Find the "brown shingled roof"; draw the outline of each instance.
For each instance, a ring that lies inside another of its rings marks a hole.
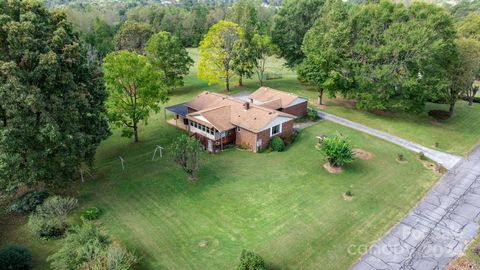
[[[249,98],[259,102],[268,103],[278,100],[280,100],[281,106],[275,109],[288,107],[289,104],[299,97],[297,95],[290,93],[274,89],[267,87],[260,87],[259,89],[254,92],[250,95],[249,94]]]
[[[258,132],[270,123],[276,118],[280,116],[291,118],[295,118],[294,116],[268,108],[256,105],[250,104],[248,110],[244,108],[245,101],[229,96],[216,93],[207,92],[203,92],[186,104],[186,105],[198,111],[186,115],[188,119],[196,120],[195,116],[202,116],[210,122],[217,130],[222,131],[228,130],[238,126],[254,132]]]

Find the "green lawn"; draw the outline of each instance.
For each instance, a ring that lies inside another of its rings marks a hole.
[[[155,144],[166,145],[181,132],[157,119],[151,120],[151,125],[143,130],[143,143],[135,145],[115,135],[102,146],[98,166],[101,179],[89,183],[82,191],[81,200],[85,206],[97,206],[104,210],[101,221],[106,229],[143,257],[141,269],[210,269],[233,269],[242,248],[252,249],[260,253],[274,269],[346,269],[360,254],[348,255],[347,250],[350,245],[369,243],[379,237],[410,209],[439,176],[427,170],[416,160],[414,155],[398,147],[363,134],[328,122],[322,122],[303,131],[298,142],[282,153],[257,154],[234,149],[229,150],[219,155],[204,155],[198,182],[194,183],[187,181],[184,172],[166,160],[150,161]],[[321,167],[325,160],[315,147],[316,135],[323,134],[333,135],[338,132],[348,135],[355,145],[374,153],[374,159],[367,161],[357,160],[346,168],[343,174],[331,175]],[[405,154],[410,163],[402,165],[395,162],[396,154],[401,152]],[[350,189],[355,195],[353,201],[345,201],[341,194]],[[118,159],[119,154],[126,159],[126,171],[122,171]],[[204,248],[197,246],[201,240],[208,240],[209,246]]]
[[[141,269],[232,269],[243,248],[253,249],[262,255],[272,269],[346,269],[361,253],[348,254],[349,245],[368,244],[381,236],[407,212],[435,182],[439,176],[426,169],[416,159],[415,155],[401,148],[359,132],[328,122],[321,122],[303,131],[298,142],[282,153],[258,154],[232,149],[218,155],[204,155],[200,172],[200,180],[195,183],[188,182],[183,172],[166,159],[150,161],[156,144],[167,146],[181,131],[165,123],[163,112],[153,116],[148,125],[140,127],[140,144],[133,144],[131,139],[120,138],[118,131],[102,144],[97,153],[96,177],[80,187],[78,196],[83,207],[98,206],[105,212],[100,220],[101,227],[141,256]],[[404,116],[396,115],[388,118],[341,107],[338,101],[329,101],[328,111],[382,129],[392,129],[392,133],[421,142],[425,138],[425,145],[432,145],[439,140],[439,148],[463,153],[476,142],[479,126],[471,120],[480,115],[478,108],[457,115],[458,120],[438,124],[423,116],[408,116],[415,120],[413,124],[405,123]],[[317,134],[331,135],[338,132],[347,135],[356,146],[372,152],[375,157],[370,161],[357,160],[340,175],[331,175],[322,168],[325,159],[314,147]],[[49,269],[43,260],[61,244],[61,240],[47,241],[34,239],[23,225],[1,226],[0,243],[20,242],[32,248],[37,269]],[[282,75],[282,79],[267,81],[265,85],[315,98],[315,92],[298,83],[294,73],[284,68],[280,60],[274,59],[268,70]],[[172,93],[169,104],[185,101],[203,90],[223,91],[221,86],[210,86],[196,78],[194,68],[183,86]],[[256,80],[246,80],[245,88],[234,87],[232,92],[252,91],[258,88]],[[463,138],[447,147],[438,138]],[[355,195],[353,201],[345,201],[341,194],[350,189]],[[402,165],[395,161],[397,153],[403,153],[409,162]],[[118,155],[126,160],[126,170],[122,171]],[[209,240],[209,246],[202,248],[197,245],[201,240]],[[195,59],[197,50],[189,50]]]

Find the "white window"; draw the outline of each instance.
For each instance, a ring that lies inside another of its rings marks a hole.
[[[281,133],[281,124],[274,126],[271,128],[270,136],[273,136],[277,134]]]

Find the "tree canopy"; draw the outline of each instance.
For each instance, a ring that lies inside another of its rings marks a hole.
[[[227,21],[220,21],[220,22],[212,26],[200,44],[199,50],[200,56],[198,78],[207,80],[209,84],[219,83],[223,81],[227,91],[230,91],[230,79],[234,76],[235,66],[235,60],[243,47],[242,44],[244,41],[244,32],[242,28],[235,23]]]
[[[193,65],[193,61],[189,56],[187,51],[178,40],[177,37],[167,32],[159,32],[151,37],[146,46],[145,50],[148,58],[154,68],[159,69],[162,73],[164,81],[168,87],[172,88],[183,85],[184,76],[188,74],[189,68]]]
[[[149,116],[152,111],[158,111],[160,108],[160,102],[166,102],[168,98],[167,93],[167,88],[161,79],[164,75],[159,71],[154,69],[145,56],[139,55],[135,53],[127,51],[118,51],[108,54],[104,60],[105,80],[109,95],[107,105],[110,122],[115,125],[123,128],[122,135],[128,137],[134,136],[135,143],[139,141],[138,130],[138,123],[141,121],[147,121]]]
[[[67,183],[77,178],[81,164],[92,164],[97,146],[104,139],[109,136],[109,130],[105,115],[104,103],[107,97],[100,71],[87,62],[86,51],[77,35],[63,13],[56,11],[52,12],[43,7],[41,3],[26,1],[0,1],[0,68],[0,192],[12,192],[21,185],[31,185],[41,182],[51,185]]]
[[[272,32],[272,36],[273,42],[280,48],[280,55],[287,61],[287,66],[293,67],[299,64],[303,61],[304,55],[301,48],[304,36],[313,25],[318,16],[318,14],[324,3],[324,0],[286,0],[283,4],[278,13],[275,17]]]
[[[143,53],[145,45],[153,33],[150,25],[145,23],[141,23],[133,21],[125,21],[115,35],[114,39],[115,49],[118,50],[124,50],[133,51],[139,53]]]

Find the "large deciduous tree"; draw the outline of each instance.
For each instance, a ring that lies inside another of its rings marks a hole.
[[[147,57],[152,64],[154,68],[159,69],[164,77],[162,78],[166,84],[171,89],[183,85],[184,76],[188,74],[190,68],[194,61],[189,56],[187,50],[182,46],[177,37],[167,32],[159,32],[151,37],[147,44],[145,49]]]
[[[479,90],[480,72],[480,67],[478,67],[479,62],[478,55],[472,48],[478,45],[474,44],[480,42],[480,14],[476,13],[471,13],[462,20],[457,23],[457,28],[460,38],[459,45],[463,45],[460,49],[460,56],[466,56],[468,59],[465,60],[465,64],[464,68],[467,66],[473,69],[466,72],[474,76],[474,80],[470,84],[466,86],[465,93],[467,97],[469,102],[469,106],[473,106],[473,100]]]
[[[0,193],[14,192],[20,185],[31,185],[41,182],[51,185],[68,183],[79,176],[79,168],[85,164],[92,166],[97,145],[110,134],[104,108],[107,96],[100,71],[87,62],[86,51],[63,13],[48,11],[40,2],[13,0],[0,2],[0,151]]]
[[[200,44],[199,50],[200,54],[198,77],[201,79],[207,79],[209,84],[220,83],[222,79],[228,92],[230,89],[230,81],[235,74],[235,61],[237,56],[242,48],[242,44],[244,41],[244,32],[239,25],[232,22],[224,21],[220,21],[220,22],[212,26]]]
[[[339,91],[345,95],[348,90],[348,79],[347,58],[350,48],[350,27],[347,6],[340,0],[327,0],[315,25],[309,30],[305,36],[302,49],[306,57],[303,62],[298,68],[298,75],[318,90],[318,104],[323,105],[323,96],[325,89],[332,97]]]
[[[168,98],[168,88],[161,80],[163,74],[153,68],[145,56],[139,55],[135,53],[126,51],[119,51],[108,54],[104,60],[105,80],[109,95],[107,105],[110,121],[115,125],[123,128],[122,135],[128,137],[134,136],[134,141],[139,143],[138,130],[138,125],[140,121],[147,121],[149,116],[152,111],[158,111],[160,108],[160,102],[165,102]]]
[[[114,44],[116,50],[124,50],[133,51],[139,53],[143,53],[145,45],[153,33],[150,25],[146,23],[142,23],[133,21],[125,21],[122,25],[114,37]]]
[[[279,47],[281,56],[285,59],[288,67],[293,67],[299,64],[303,61],[304,55],[301,49],[302,42],[306,33],[313,25],[318,16],[318,14],[324,4],[324,0],[286,0],[275,17],[272,33],[273,42]]]

